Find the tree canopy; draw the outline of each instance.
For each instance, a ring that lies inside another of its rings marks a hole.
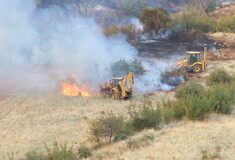
[[[163,28],[169,28],[171,25],[171,19],[167,11],[160,7],[157,6],[153,8],[148,7],[144,8],[144,9],[140,17],[141,22],[144,24],[145,31],[148,31],[155,30],[156,32]]]

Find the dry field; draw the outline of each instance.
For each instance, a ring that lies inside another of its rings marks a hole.
[[[125,112],[126,108],[130,102],[126,101],[113,101],[109,99],[93,98],[89,98],[67,97],[58,95],[33,95],[23,96],[15,96],[0,102],[0,126],[1,130],[0,135],[0,156],[10,152],[16,153],[17,155],[22,156],[26,151],[34,149],[40,149],[44,148],[44,143],[50,144],[54,141],[57,141],[61,143],[83,143],[87,141],[88,122],[90,118],[96,118],[96,117],[112,110],[116,112]]]
[[[115,113],[127,114],[128,105],[133,102],[127,101],[115,101],[108,99],[103,99],[98,97],[92,98],[80,98],[49,95],[32,95],[28,96],[17,96],[1,101],[0,106],[1,114],[0,125],[1,129],[0,136],[0,152],[1,158],[8,153],[14,153],[16,157],[20,157],[30,150],[44,150],[44,143],[50,145],[54,142],[74,144],[75,148],[82,143],[89,145],[87,141],[88,135],[89,120],[108,113],[112,111]],[[194,122],[184,121],[163,126],[161,130],[147,130],[140,133],[128,140],[117,143],[97,150],[91,159],[114,159],[137,160],[150,159],[169,160],[174,159],[181,160],[199,160],[202,155],[202,151],[206,150],[213,155],[216,149],[220,148],[220,155],[222,159],[230,160],[234,160],[235,156],[235,115],[228,116],[212,115],[210,119],[204,122]],[[140,95],[132,101],[141,101],[142,97]],[[150,140],[144,138],[147,134],[154,138]],[[166,94],[171,97],[171,93],[157,94],[162,97]]]

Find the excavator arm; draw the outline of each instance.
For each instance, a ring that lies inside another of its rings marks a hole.
[[[176,69],[178,70],[184,68],[188,66],[188,60],[181,60],[177,61],[177,68]]]
[[[120,85],[121,89],[122,98],[129,96],[126,94],[129,92],[131,95],[133,92],[133,87],[134,81],[132,72],[129,72],[126,77],[123,77],[123,79],[117,83]]]

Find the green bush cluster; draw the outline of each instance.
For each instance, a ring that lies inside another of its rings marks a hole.
[[[61,145],[59,145],[56,141],[55,143],[54,141],[52,149],[46,146],[45,145],[46,151],[45,153],[33,151],[26,153],[25,158],[22,160],[78,160],[78,156],[77,155],[74,151],[72,147],[68,147],[67,144]]]
[[[216,10],[217,5],[215,0],[210,0],[207,4],[207,6],[205,10],[208,14],[209,13],[212,12]]]
[[[204,120],[211,112],[215,112],[223,114],[229,114],[232,112],[235,101],[234,96],[235,98],[235,85],[215,85],[206,90],[201,91],[199,95],[195,94],[187,95],[185,97],[181,97],[177,99],[174,101],[170,101],[164,104],[163,107],[163,117],[166,123],[173,120],[180,119],[183,117],[187,117],[190,120]]]
[[[115,76],[123,76],[130,72],[131,72],[135,75],[137,76],[139,75],[143,75],[145,72],[144,67],[142,65],[141,61],[137,60],[128,61],[124,59],[120,59],[120,60],[114,63],[111,67],[111,71],[114,77]]]
[[[171,114],[180,113],[181,116],[185,116],[191,120],[202,120],[208,116],[211,112],[215,112],[225,114],[229,114],[232,112],[235,101],[235,84],[231,82],[231,76],[225,71],[221,69],[213,71],[208,77],[207,81],[211,86],[207,89],[203,89],[203,87],[198,83],[194,81],[190,81],[180,87],[176,91],[176,96],[177,100],[175,102],[171,102],[165,103],[165,108],[173,108],[172,106],[178,107],[178,111],[173,110],[169,111]],[[172,103],[175,104],[176,105],[172,105]]]
[[[167,11],[162,8],[158,6],[157,6],[153,8],[148,7],[144,8],[144,9],[140,17],[140,21],[144,24],[144,27],[145,31],[151,31],[153,30],[157,32],[161,29],[166,29],[170,28],[172,24],[172,20],[171,20],[170,16]]]
[[[182,119],[185,115],[185,111],[180,102],[179,100],[178,103],[175,103],[175,101],[167,100],[162,100],[161,104],[162,106],[161,111],[162,109],[162,118],[163,122],[167,124],[168,123],[175,120],[178,120]]]
[[[92,156],[92,152],[88,147],[82,146],[78,149],[79,158],[81,159],[85,158],[85,159]]]
[[[216,29],[216,31],[223,32],[235,32],[235,14],[230,14],[232,15],[226,15],[222,17],[217,20]]]
[[[207,99],[211,97],[209,97],[207,96],[207,92],[203,93],[200,93],[202,94],[198,96],[196,95],[189,95],[184,98],[177,101],[180,101],[181,106],[184,111],[186,117],[191,120],[203,120],[211,113],[212,109],[212,103],[211,99]]]
[[[200,30],[204,32],[214,32],[215,30],[215,26],[216,22],[213,18],[209,17],[206,13],[202,13],[193,9],[190,11],[182,13],[175,14],[173,17],[174,30],[178,31],[185,30],[189,31],[194,30]]]
[[[229,114],[231,113],[233,109],[233,105],[235,104],[235,86],[234,84],[230,85],[225,85],[219,84],[221,85],[216,85],[212,86],[210,90],[208,91],[209,93],[208,97],[210,98],[212,104],[212,108],[214,112],[225,114]]]
[[[31,151],[27,153],[26,154],[24,160],[47,160],[46,156],[44,154],[36,152],[37,151]]]
[[[162,118],[165,123],[167,123],[173,120],[182,119],[180,118],[186,117],[191,120],[202,120],[206,118],[211,112],[214,112],[224,114],[229,114],[232,112],[235,101],[235,85],[232,81],[231,77],[224,69],[219,69],[212,72],[207,78],[207,82],[210,87],[206,89],[200,84],[195,81],[189,81],[178,88],[175,93],[176,100],[163,100],[161,104],[162,104]]]
[[[124,118],[121,116],[114,115],[113,113],[109,113],[107,116],[103,117],[101,117],[92,121],[90,127],[90,140],[93,142],[97,143],[99,147],[105,144],[109,144],[113,141],[112,140],[118,141],[119,140],[125,139],[125,137],[131,135],[133,132],[133,130],[129,123],[124,121]]]
[[[175,93],[175,97],[178,98],[183,98],[190,95],[196,95],[196,96],[200,95],[201,91],[205,90],[204,89],[204,88],[201,84],[196,82],[197,81],[192,80],[190,81],[189,81],[186,83],[179,86],[180,87],[176,89]]]
[[[158,128],[160,124],[162,119],[161,118],[161,111],[158,107],[156,108],[151,104],[153,103],[146,103],[138,105],[134,105],[130,108],[129,112],[130,118],[130,123],[133,127],[135,131],[140,131],[146,128],[153,128],[157,129]]]
[[[138,32],[135,26],[133,25],[109,25],[111,26],[104,27],[103,31],[106,36],[110,36],[118,34],[123,34],[127,35],[127,39],[130,40],[135,40],[136,38],[137,32]]]
[[[66,144],[61,145],[56,142],[54,142],[52,147],[51,148],[45,145],[46,152],[44,152],[30,151],[26,153],[25,158],[22,159],[25,160],[75,160],[84,159],[90,157],[92,154],[91,150],[88,148],[83,146],[78,149],[78,153],[75,152],[73,147],[68,147],[68,145]]]
[[[223,69],[218,69],[214,71],[208,76],[207,80],[207,84],[209,85],[222,84],[226,84],[226,83],[230,84],[232,81],[232,77]]]
[[[193,10],[195,9],[190,9],[192,10],[186,12],[175,14],[173,17],[173,31],[186,31],[199,30],[207,33],[208,32],[235,32],[235,14],[224,15],[224,16],[217,18],[210,16],[206,13],[198,11]]]
[[[119,116],[113,114],[109,114],[107,117],[103,117],[96,119],[91,123],[90,128],[90,136],[91,134],[90,140],[98,144],[99,147],[106,144],[109,144],[114,141],[115,142],[120,140],[124,140],[126,139],[136,131],[140,131],[146,128],[153,128],[157,129],[162,121],[161,111],[159,108],[155,108],[152,103],[148,103],[147,101],[142,104],[136,105],[137,104],[132,104],[129,108],[129,119],[126,120]]]

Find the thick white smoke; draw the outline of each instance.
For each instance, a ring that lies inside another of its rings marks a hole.
[[[142,63],[144,66],[146,70],[146,71],[145,75],[136,79],[136,84],[135,86],[136,90],[144,93],[151,92],[158,90],[169,90],[174,88],[166,84],[161,82],[162,80],[162,76],[161,74],[165,72],[169,66],[167,63],[156,62],[152,61],[143,61]]]
[[[146,72],[144,75],[144,76],[137,77],[135,80],[135,89],[137,92],[146,93],[157,91],[167,91],[172,89],[176,87],[176,85],[177,85],[184,82],[184,80],[183,76],[177,77],[172,75],[172,76],[168,78],[164,77],[164,74],[171,71],[175,62],[174,60],[163,61],[143,60],[142,63],[143,64],[146,71]]]
[[[32,27],[30,23],[34,10],[35,10],[34,5],[26,0],[16,0],[18,1],[10,0],[1,0],[0,3],[0,63],[1,65],[5,64],[20,64],[25,63],[25,55],[28,50],[33,45],[37,36],[36,32]]]
[[[0,75],[0,80],[6,82],[10,79],[14,79],[21,88],[25,88],[30,84],[30,88],[42,89],[44,83],[47,88],[49,86],[58,85],[58,81],[72,73],[77,73],[80,81],[90,81],[96,86],[103,81],[112,78],[110,71],[110,65],[122,58],[129,60],[137,57],[137,50],[127,42],[125,36],[119,35],[107,38],[103,35],[102,28],[92,19],[79,16],[73,8],[61,8],[57,6],[52,6],[49,8],[36,8],[34,0],[0,0]],[[147,64],[143,64],[151,68],[144,76],[137,79],[135,87],[142,92],[147,92],[157,90],[167,90],[172,88],[167,85],[161,83],[161,71],[166,67],[161,67]],[[143,27],[137,20],[133,20],[132,24],[139,26],[141,30]],[[22,67],[27,65],[27,73]],[[11,66],[22,66],[19,70],[17,67],[8,67]],[[7,65],[8,70],[5,70]],[[0,90],[1,92],[1,83]]]
[[[39,43],[34,49],[31,61],[35,64],[39,63],[42,64],[49,64],[58,66],[69,67],[73,67],[76,72],[84,78],[95,79],[101,75],[104,77],[109,77],[109,69],[110,65],[121,58],[129,59],[134,57],[137,55],[137,51],[130,45],[126,42],[124,36],[114,37],[108,38],[103,35],[102,30],[92,19],[83,18],[78,16],[70,15],[72,14],[67,15],[64,11],[58,8],[51,8],[47,9],[42,9],[37,15],[35,25],[36,30],[40,30],[41,34],[40,33]]]
[[[110,77],[108,69],[112,63],[122,58],[129,59],[137,55],[136,49],[127,43],[124,36],[121,36],[108,38],[103,35],[102,30],[92,19],[86,18],[76,15],[76,12],[72,12],[72,8],[66,10],[55,6],[48,8],[40,9],[36,8],[34,0],[0,0],[0,66],[7,65],[47,65],[55,67],[72,68],[73,72],[77,73],[80,79],[86,80],[91,79],[99,81],[102,79]]]

